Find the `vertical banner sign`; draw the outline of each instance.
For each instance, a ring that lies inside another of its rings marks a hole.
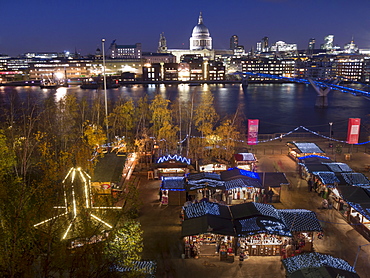
[[[257,119],[249,119],[248,122],[248,145],[256,145],[258,140],[258,128],[259,120]]]
[[[350,144],[356,144],[358,143],[360,128],[360,118],[349,118],[348,124],[347,143]]]

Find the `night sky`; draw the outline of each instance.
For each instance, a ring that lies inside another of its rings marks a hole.
[[[168,48],[189,48],[189,40],[193,28],[197,23],[199,12],[202,11],[205,25],[209,28],[215,49],[228,49],[230,37],[235,34],[239,36],[239,44],[244,45],[246,50],[256,47],[256,42],[267,36],[271,44],[280,40],[290,43],[297,43],[299,49],[306,49],[310,38],[316,38],[316,49],[322,44],[326,35],[334,34],[334,44],[342,47],[353,39],[360,49],[370,48],[370,0],[212,0],[162,1],[148,0],[135,1],[119,0],[63,0],[0,0],[1,23],[0,40],[0,53],[14,56],[27,52],[50,52],[77,51],[83,55],[95,53],[96,48],[101,46],[101,39],[105,38],[108,46],[115,38],[117,44],[129,44],[142,43],[142,51],[156,51],[160,33],[164,31]]]

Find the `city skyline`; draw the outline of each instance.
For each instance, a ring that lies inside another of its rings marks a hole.
[[[142,43],[142,50],[156,52],[160,34],[164,31],[168,48],[189,48],[189,40],[193,28],[197,23],[199,12],[203,13],[204,23],[209,29],[214,49],[228,49],[231,35],[239,36],[239,44],[244,46],[247,52],[264,37],[269,37],[270,45],[280,40],[290,43],[296,43],[299,49],[307,49],[309,39],[316,38],[316,49],[324,42],[324,37],[330,34],[334,35],[334,44],[342,47],[353,39],[360,49],[370,49],[370,20],[366,15],[370,2],[363,0],[353,1],[357,5],[350,6],[344,1],[307,1],[304,6],[296,0],[266,0],[248,1],[232,0],[226,4],[218,0],[197,2],[193,0],[185,2],[163,1],[159,4],[152,1],[145,0],[138,3],[129,3],[117,0],[110,0],[105,2],[91,1],[44,1],[30,1],[20,0],[1,3],[3,27],[0,33],[0,53],[15,56],[28,52],[50,52],[77,51],[83,55],[94,54],[96,49],[101,47],[101,39],[105,37],[107,46],[114,40],[119,44],[129,44]]]

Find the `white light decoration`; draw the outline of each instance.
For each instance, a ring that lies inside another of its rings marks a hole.
[[[164,156],[160,157],[157,161],[157,163],[160,163],[171,160],[175,160],[180,162],[189,164],[190,166],[190,159],[189,159],[185,157],[183,157],[179,155],[172,155],[174,156],[169,155],[168,156]]]
[[[90,181],[91,177],[84,171],[80,168],[72,167],[62,182],[64,189],[64,206],[55,206],[54,208],[60,209],[64,209],[65,212],[38,223],[33,226],[37,227],[46,223],[64,216],[68,217],[69,221],[69,224],[62,237],[62,239],[67,239],[71,229],[76,222],[79,217],[81,209],[88,212],[88,216],[99,222],[103,224],[111,230],[113,226],[103,220],[91,212],[93,210],[120,209],[123,207],[93,207],[91,199],[92,195],[91,192]],[[77,188],[77,179],[82,183],[82,188]],[[83,192],[79,194],[77,193],[82,190]],[[78,200],[82,200],[79,203]],[[79,205],[84,207],[78,207]]]
[[[186,207],[184,207],[184,212],[187,218],[193,218],[202,216],[207,214],[220,216],[220,212],[219,205],[216,203],[207,202],[201,201],[203,202],[192,204]]]
[[[282,261],[285,267],[288,274],[291,274],[296,271],[303,269],[311,268],[328,267],[332,267],[332,268],[344,270],[349,272],[356,273],[353,267],[347,262],[339,258],[336,258],[329,255],[314,252],[312,253],[306,253],[284,259]]]

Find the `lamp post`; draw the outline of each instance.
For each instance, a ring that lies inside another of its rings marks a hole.
[[[330,129],[329,132],[329,137],[332,138],[332,128],[333,122],[329,122]]]
[[[366,244],[362,245],[359,245],[356,255],[355,260],[353,265],[353,269],[355,270],[356,264],[358,259],[359,253],[361,249],[361,247],[370,245],[370,244]]]
[[[105,44],[105,40],[103,37],[102,42],[102,47],[103,65],[103,77],[104,87],[105,105],[105,119],[106,125],[107,139],[107,143],[109,143],[108,126],[108,114],[107,97],[107,92],[106,79],[105,62],[105,47],[104,49]]]

